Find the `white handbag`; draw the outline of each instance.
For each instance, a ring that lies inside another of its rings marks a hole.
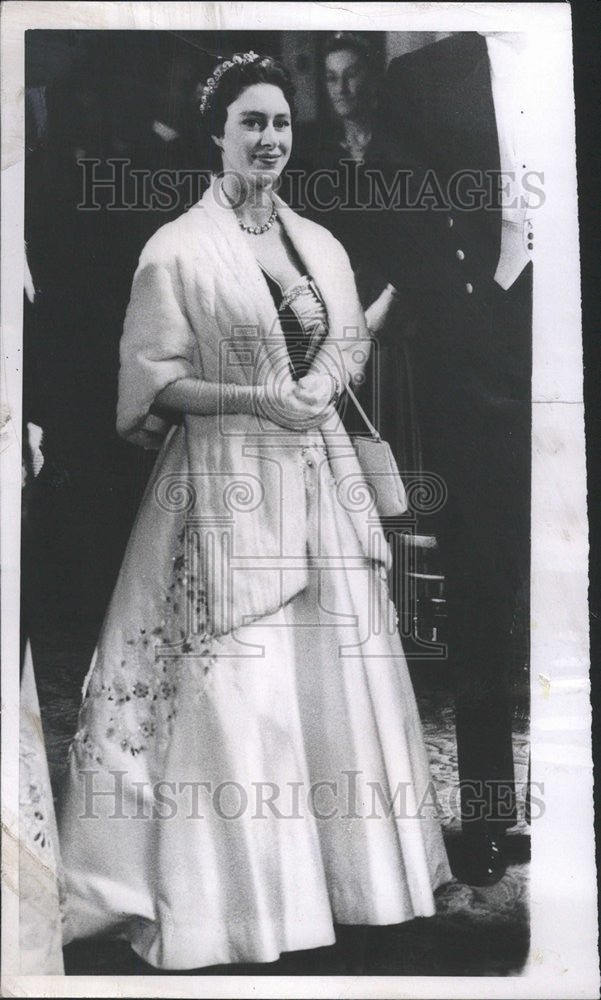
[[[381,517],[393,517],[407,512],[408,508],[406,493],[394,456],[388,442],[382,439],[378,431],[370,421],[351,387],[347,384],[346,391],[362,418],[369,433],[369,437],[359,434],[351,434],[351,438],[363,475],[375,498],[377,510]]]

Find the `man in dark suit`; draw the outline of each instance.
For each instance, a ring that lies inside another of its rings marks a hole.
[[[532,321],[532,236],[527,203],[513,198],[499,172],[515,161],[520,171],[526,168],[519,133],[519,54],[509,37],[485,38],[476,33],[459,33],[392,61],[387,75],[384,118],[398,150],[398,162],[421,164],[413,173],[410,200],[419,204],[412,210],[394,209],[376,217],[378,240],[391,281],[411,302],[420,329],[412,344],[415,386],[425,468],[445,478],[449,498],[427,527],[437,535],[445,577],[449,627],[448,649],[456,687],[456,717],[463,829],[469,864],[463,875],[473,884],[493,882],[502,875],[504,831],[516,822],[512,741],[511,670],[520,622],[527,634],[529,616]]]

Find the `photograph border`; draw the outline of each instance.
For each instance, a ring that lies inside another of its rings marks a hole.
[[[52,3],[14,1],[4,5],[2,24],[2,362],[1,383],[5,398],[0,457],[2,484],[2,707],[2,852],[4,891],[2,901],[2,990],[5,995],[88,996],[248,996],[250,977],[134,977],[125,976],[45,977],[18,975],[18,897],[19,539],[21,475],[21,390],[23,243],[24,32],[30,28],[230,30],[238,29],[423,31],[500,30],[537,31],[540,36],[541,157],[545,162],[545,205],[537,215],[534,303],[531,706],[532,781],[544,785],[545,814],[532,824],[531,905],[532,952],[521,977],[252,977],[252,994],[258,997],[482,997],[589,997],[598,991],[596,867],[594,857],[588,616],[588,551],[576,159],[570,7],[564,3],[454,4],[322,3],[139,3]]]

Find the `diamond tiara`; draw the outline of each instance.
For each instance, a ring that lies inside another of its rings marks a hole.
[[[201,117],[210,105],[212,97],[216,90],[223,75],[230,69],[237,65],[243,65],[253,63],[261,59],[261,57],[253,51],[243,53],[234,54],[231,60],[225,60],[219,64],[208,79],[201,92],[201,98],[199,106]]]

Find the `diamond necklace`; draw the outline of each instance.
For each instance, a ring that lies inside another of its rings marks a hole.
[[[238,224],[243,231],[253,235],[260,235],[272,228],[277,218],[277,210],[275,204],[273,204],[271,214],[266,222],[261,226],[253,226],[246,224],[237,216],[236,217]],[[225,190],[223,184],[221,186],[221,190],[234,211],[234,204],[232,200]]]
[[[275,205],[274,205],[270,216],[266,222],[261,226],[253,226],[245,224],[238,216],[237,218],[238,224],[243,231],[254,235],[260,235],[272,228],[277,218],[277,211]]]

